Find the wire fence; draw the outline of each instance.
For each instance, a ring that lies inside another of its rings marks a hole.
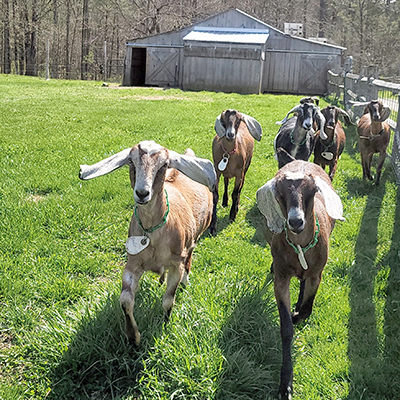
[[[84,79],[89,80],[104,81],[116,83],[122,83],[124,68],[124,59],[108,59],[106,62],[106,67],[103,63],[93,62],[86,64],[86,69]],[[44,62],[36,65],[37,76],[44,78],[57,79],[64,79],[79,80],[83,78],[82,73],[82,69],[80,64],[57,64]],[[11,74],[25,74],[25,67],[11,63]],[[5,73],[4,63],[0,63],[0,73]]]

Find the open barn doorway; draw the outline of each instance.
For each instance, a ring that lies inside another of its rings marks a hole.
[[[131,86],[145,86],[146,70],[146,48],[133,48],[132,51],[131,75]]]

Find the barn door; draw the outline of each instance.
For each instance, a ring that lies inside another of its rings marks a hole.
[[[146,84],[150,85],[171,86],[175,87],[178,86],[179,80],[179,61],[180,49],[176,48],[148,48],[147,71]]]
[[[309,94],[322,95],[327,92],[327,73],[328,69],[331,69],[337,57],[334,56],[333,56],[302,54],[301,59],[300,77],[299,88],[299,92],[303,94]]]

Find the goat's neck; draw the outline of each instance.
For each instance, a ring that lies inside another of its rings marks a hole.
[[[230,141],[224,137],[221,140],[221,147],[224,152],[233,153],[236,149],[236,139]]]
[[[137,204],[137,214],[144,229],[150,229],[162,223],[165,214],[167,210],[167,203],[164,188],[162,188],[161,191],[154,195],[152,199],[146,204],[141,205]]]
[[[324,126],[324,131],[327,136],[327,139],[323,140],[320,138],[322,142],[326,145],[328,145],[334,142],[335,138],[335,129],[337,128],[332,129],[328,129],[325,127]]]
[[[378,121],[374,121],[371,117],[371,134],[374,135],[379,135],[383,128],[383,123]]]
[[[303,249],[304,248],[310,244],[314,239],[315,233],[317,230],[315,213],[313,212],[310,217],[307,218],[306,223],[304,230],[300,233],[299,234],[295,234],[288,230],[288,236],[291,241],[296,245],[300,245]]]
[[[292,133],[292,137],[294,142],[296,143],[300,143],[305,139],[307,134],[309,131],[300,126],[296,125]]]

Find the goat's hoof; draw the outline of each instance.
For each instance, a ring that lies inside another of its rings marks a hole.
[[[215,227],[210,227],[210,235],[212,236],[216,236],[217,232]]]
[[[292,388],[290,385],[286,387],[281,387],[279,388],[278,399],[281,400],[292,400]]]
[[[127,335],[129,344],[137,348],[140,344],[141,336],[139,332],[133,332],[133,330],[129,330],[127,329],[126,333]]]

